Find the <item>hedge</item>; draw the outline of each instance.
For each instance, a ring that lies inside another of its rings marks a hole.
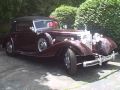
[[[73,28],[74,26],[73,27],[74,23],[77,10],[77,8],[75,7],[62,5],[61,6],[55,9],[55,11],[54,11],[49,15],[53,17],[55,17],[59,22],[60,20],[61,25],[62,24],[61,26],[66,24],[68,27],[69,28]]]
[[[80,5],[79,9],[78,7],[75,23],[75,26],[78,28],[80,28],[81,25],[86,24],[87,24],[88,28],[89,29],[94,32],[98,32],[102,33],[111,37],[116,41],[119,46],[120,44],[120,0],[87,0],[87,1]]]

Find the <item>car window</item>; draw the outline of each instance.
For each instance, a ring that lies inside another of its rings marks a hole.
[[[45,28],[49,27],[48,26],[48,22],[51,22],[51,20],[37,20],[39,21],[34,21],[36,29]]]
[[[30,26],[31,26],[33,25],[29,22],[20,22],[16,24],[16,31],[26,32],[27,30],[27,32],[31,30],[29,30]]]
[[[35,22],[36,29],[37,28],[47,28],[47,23],[51,21],[39,21]]]

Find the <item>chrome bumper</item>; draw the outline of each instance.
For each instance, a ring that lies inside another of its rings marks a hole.
[[[96,60],[87,61],[83,62],[83,67],[86,67],[98,65],[102,65],[102,63],[107,61],[114,60],[115,60],[115,58],[118,53],[115,53],[114,50],[112,54],[107,56],[103,56],[99,55],[98,58],[94,59]]]

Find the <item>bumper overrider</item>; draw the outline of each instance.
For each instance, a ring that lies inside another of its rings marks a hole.
[[[115,53],[113,50],[113,53],[107,56],[98,55],[98,56],[95,60],[87,61],[83,62],[83,67],[86,67],[98,65],[102,65],[102,63],[107,61],[114,60],[115,60],[115,58],[118,53]]]

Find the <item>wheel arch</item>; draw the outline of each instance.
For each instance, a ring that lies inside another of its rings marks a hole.
[[[73,45],[69,43],[68,45],[68,43],[62,46],[56,51],[55,56],[61,57],[61,55],[63,55],[66,51],[68,48],[72,50],[76,55],[83,55],[82,51],[76,46]]]

